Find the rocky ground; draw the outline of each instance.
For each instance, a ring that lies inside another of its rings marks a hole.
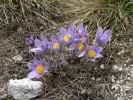
[[[77,0],[58,0],[22,0],[0,0],[0,100],[13,100],[13,98],[7,94],[7,84],[10,79],[21,79],[27,76],[28,70],[27,63],[32,60],[33,56],[29,51],[28,47],[24,43],[25,36],[30,33],[35,34],[43,34],[47,36],[54,34],[56,34],[59,27],[68,25],[72,23],[78,24],[82,22],[88,27],[88,32],[93,34],[95,32],[97,24],[107,28],[112,28],[112,41],[106,46],[103,54],[103,58],[98,60],[94,63],[88,62],[90,63],[84,62],[84,59],[78,59],[72,56],[65,53],[58,55],[53,56],[49,54],[44,56],[44,58],[52,60],[54,62],[50,65],[55,67],[45,76],[38,80],[43,82],[43,87],[44,93],[40,96],[32,100],[133,100],[133,42],[133,11],[132,0]],[[66,66],[59,63],[62,56],[67,60]]]

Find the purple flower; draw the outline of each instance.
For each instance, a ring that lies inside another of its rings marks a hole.
[[[41,38],[36,38],[34,41],[34,46],[31,50],[31,52],[38,53],[42,53],[48,49],[50,45],[50,43],[47,38],[43,37],[39,37]]]
[[[34,36],[32,35],[28,35],[27,37],[26,35],[25,42],[26,44],[30,46],[33,46],[34,44]]]
[[[86,28],[84,27],[83,23],[81,23],[78,28],[78,34],[81,36],[87,36],[87,32],[88,33]]]
[[[91,46],[88,46],[84,51],[79,54],[79,57],[85,56],[89,61],[94,61],[98,58],[101,58],[102,56],[101,51],[102,53],[103,48],[95,46],[95,45]]]
[[[61,44],[58,37],[56,36],[52,36],[51,39],[50,45],[50,49],[54,50],[55,51],[59,51],[61,48]]]
[[[63,28],[63,27],[59,29],[59,34],[60,32],[59,36],[59,40],[60,38],[61,43],[68,45],[72,43],[74,38],[74,36],[76,32],[76,26],[74,25],[70,25],[68,28],[68,29]]]
[[[88,37],[87,36],[83,36],[77,35],[74,40],[74,42],[81,42],[86,44],[87,42],[88,44]]]
[[[101,28],[103,27],[98,27],[96,34],[95,40],[96,44],[96,45],[101,46],[105,46],[107,43],[108,42],[111,40],[111,30],[105,30]]]
[[[82,41],[80,42],[84,43],[88,42],[87,32],[88,33],[86,28],[84,26],[82,22],[79,26],[78,28],[77,26],[77,30],[76,35],[74,40],[77,41]]]
[[[86,49],[87,45],[86,43],[82,43],[81,41],[76,41],[78,42],[74,42],[69,46],[69,50],[73,50],[75,54],[79,57],[82,57],[78,55],[80,54]]]
[[[31,71],[28,75],[27,77],[30,79],[37,78],[41,78],[44,74],[48,72],[48,67],[45,61],[38,59],[34,58],[32,61],[32,63],[28,65],[28,66]]]

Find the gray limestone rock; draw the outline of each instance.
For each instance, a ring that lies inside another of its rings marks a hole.
[[[29,100],[38,96],[42,94],[43,93],[42,88],[43,87],[42,84],[43,86],[42,82],[38,81],[34,81],[24,78],[26,79],[24,79],[16,80],[18,79],[12,80],[13,79],[9,80],[8,87],[8,95],[14,96],[13,97],[14,99],[19,100]]]

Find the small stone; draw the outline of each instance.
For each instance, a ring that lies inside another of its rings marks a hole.
[[[22,61],[23,59],[21,55],[17,55],[12,58],[14,61]]]
[[[114,65],[113,66],[113,70],[116,71],[122,71],[123,70],[122,66]]]
[[[118,70],[118,71],[122,71],[123,69],[121,66]]]
[[[92,80],[95,80],[95,77],[91,77]]]
[[[9,80],[8,87],[8,95],[13,96],[14,99],[19,100],[29,100],[38,96],[42,94],[43,93],[42,89],[43,91],[42,86],[43,88],[42,84],[43,86],[42,82],[38,81],[33,81],[29,79],[25,79],[27,78],[23,79],[17,80],[18,79],[12,80],[13,79]]]
[[[113,70],[115,71],[119,69],[120,68],[116,65],[113,65]]]
[[[114,81],[115,83],[115,78],[113,74],[111,78],[113,83]]]
[[[5,99],[7,96],[7,94],[4,94],[0,96],[0,100],[5,100]]]
[[[124,100],[124,98],[122,97],[118,97],[117,100]]]
[[[104,69],[104,64],[101,64],[100,67],[102,69]]]
[[[125,51],[124,49],[122,50],[116,54],[120,55],[123,54]]]
[[[112,87],[112,89],[117,90],[118,90],[120,86],[118,85],[120,84],[113,84]]]
[[[81,92],[81,94],[85,94],[86,93],[86,89],[83,89]]]

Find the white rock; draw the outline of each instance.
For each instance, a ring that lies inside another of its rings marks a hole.
[[[120,55],[123,54],[125,51],[124,49],[122,50],[116,54]]]
[[[16,80],[18,79],[12,80],[13,79],[9,80],[8,87],[8,95],[10,95],[14,97],[14,99],[19,100],[29,100],[38,96],[42,94],[43,93],[42,88],[43,87],[42,84],[43,86],[42,82],[38,81],[34,81],[24,78],[26,79],[24,79]]]
[[[17,55],[12,58],[12,59],[17,62],[18,61],[22,61],[23,59],[24,58],[20,55]]]
[[[120,68],[116,65],[113,65],[113,70],[115,71],[119,69]]]
[[[100,67],[102,69],[104,69],[105,65],[104,67],[104,64],[101,64]]]
[[[113,70],[116,71],[122,71],[123,70],[122,66],[114,65],[113,66]]]

